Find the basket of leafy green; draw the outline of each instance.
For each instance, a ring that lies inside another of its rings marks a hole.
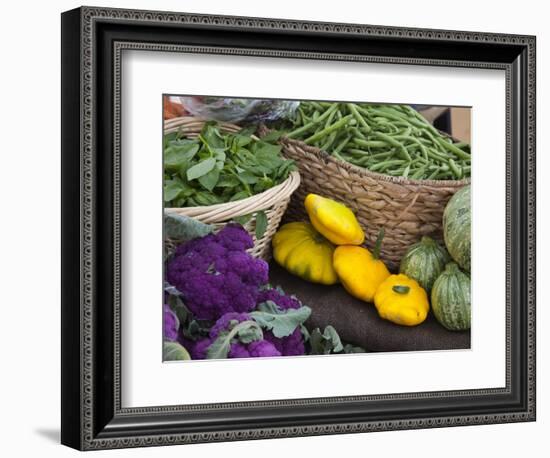
[[[293,162],[281,156],[281,146],[276,143],[276,136],[260,139],[254,135],[254,128],[243,128],[227,123],[211,123],[200,119],[187,117],[174,119],[165,125],[164,144],[164,194],[165,212],[192,217],[204,223],[211,224],[219,229],[232,221],[240,222],[254,236],[254,246],[250,251],[254,256],[266,259],[270,256],[270,242],[288,205],[291,196],[301,182]]]

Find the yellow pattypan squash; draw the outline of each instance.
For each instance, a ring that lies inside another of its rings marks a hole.
[[[352,211],[346,206],[331,199],[314,194],[308,194],[305,200],[305,207],[311,222],[315,229],[333,243],[337,245],[361,245],[364,241],[365,237],[364,233]]]
[[[376,291],[379,286],[390,274],[384,263],[378,258],[377,254],[373,254],[366,248],[356,246],[346,245],[337,247],[334,253],[333,260],[333,265],[344,288],[353,296],[367,302],[373,302]]]
[[[420,324],[426,319],[429,309],[428,297],[426,291],[414,280],[403,274],[389,276],[379,287],[375,295],[374,302],[380,317],[388,320],[400,325],[413,326]]]
[[[329,285],[337,283],[338,278],[332,264],[334,245],[317,232],[311,224],[302,222],[294,222],[283,225],[275,234],[272,240],[273,254],[275,261],[289,272],[307,281]]]

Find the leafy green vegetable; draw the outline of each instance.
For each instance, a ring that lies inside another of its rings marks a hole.
[[[187,170],[187,179],[190,181],[194,179],[199,178],[208,173],[215,167],[216,163],[215,158],[211,157],[204,160],[193,166]]]
[[[286,337],[292,334],[298,326],[302,325],[309,317],[311,313],[311,309],[307,306],[303,306],[297,309],[293,309],[281,310],[275,302],[269,300],[259,304],[256,311],[250,312],[250,316],[262,327],[272,331],[273,335],[278,338]]]
[[[169,361],[190,360],[191,358],[186,348],[176,342],[169,341],[165,341],[163,345],[163,361]]]
[[[310,336],[311,354],[329,354],[342,352],[344,348],[337,332],[332,326],[329,325],[325,327],[323,334],[318,327],[312,331]]]
[[[295,168],[293,161],[284,159],[281,155],[281,146],[275,143],[281,134],[274,133],[261,140],[252,136],[254,128],[246,128],[236,133],[222,134],[214,123],[206,123],[197,139],[179,138],[173,134],[167,134],[164,138],[164,201],[166,207],[206,206],[243,199],[262,192],[284,181]]]
[[[178,294],[169,294],[167,300],[168,304],[174,313],[175,313],[179,323],[185,323],[190,315],[189,311],[181,298],[181,296],[178,291]]]
[[[260,211],[256,213],[255,234],[257,240],[259,240],[264,234],[267,228],[268,222],[267,216],[265,212],[264,211]]]
[[[346,344],[343,349],[344,353],[348,354],[357,353],[364,353],[367,351],[361,347],[352,345],[353,344]]]
[[[207,359],[226,359],[230,350],[231,344],[235,339],[245,344],[255,341],[263,339],[263,333],[259,325],[254,321],[248,320],[235,324],[232,328],[227,331],[220,333],[216,339],[209,347],[207,351]]]
[[[172,213],[164,214],[164,225],[165,239],[168,238],[182,242],[186,242],[195,238],[204,236],[214,231],[213,226],[205,224],[197,220],[187,216]]]

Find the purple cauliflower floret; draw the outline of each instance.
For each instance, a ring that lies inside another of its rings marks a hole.
[[[217,234],[219,242],[227,249],[233,251],[244,251],[253,247],[254,245],[252,237],[248,233],[241,225],[235,224],[228,224]]]
[[[248,347],[249,357],[266,357],[281,356],[281,352],[279,352],[275,346],[270,342],[266,340],[258,340],[260,341],[255,341],[249,344]]]
[[[305,347],[302,333],[300,328],[296,328],[293,333],[286,337],[279,338],[275,337],[271,331],[264,331],[264,337],[265,341],[270,341],[280,354],[284,356],[299,356],[305,354]]]
[[[205,338],[195,342],[190,348],[190,355],[193,360],[197,360],[206,359],[206,356],[208,348],[211,345],[212,341],[210,338]]]
[[[230,312],[219,318],[209,332],[209,337],[198,341],[192,346],[191,351],[192,359],[206,359],[208,348],[221,333],[229,329],[232,324],[234,325],[252,319],[247,313],[240,313]],[[276,346],[271,342],[267,340],[259,340],[246,344],[239,342],[232,342],[228,354],[228,358],[238,358],[261,357],[281,356],[281,352],[277,350]]]
[[[224,227],[219,233],[192,240],[178,247],[172,259],[168,264],[166,273],[167,281],[181,292],[187,306],[197,319],[216,320],[226,312],[249,312],[256,306],[260,292],[260,287],[268,282],[268,264],[260,259],[256,259],[244,251],[254,245],[252,239],[243,227],[231,224]]]
[[[178,332],[179,324],[177,317],[168,304],[164,304],[163,309],[163,317],[164,331],[163,335],[165,340],[169,340],[173,341],[177,340],[178,336]]]
[[[287,337],[279,338],[275,337],[271,331],[264,331],[264,339],[271,342],[282,355],[287,356],[297,356],[305,354],[305,347],[302,333],[300,328],[296,328],[292,334]],[[266,289],[261,292],[259,300],[259,303],[269,301],[276,303],[281,310],[296,309],[300,308],[302,305],[298,299],[293,296],[286,295],[277,289]]]
[[[302,305],[296,297],[292,296],[286,295],[279,290],[274,288],[271,289],[266,289],[261,292],[259,298],[259,303],[269,301],[276,303],[281,310],[294,309],[299,309]]]

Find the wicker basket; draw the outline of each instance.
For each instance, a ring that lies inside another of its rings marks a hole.
[[[256,217],[251,218],[244,226],[254,239],[254,247],[248,251],[254,256],[268,261],[271,255],[271,239],[276,231],[289,203],[291,196],[300,184],[300,174],[294,170],[285,181],[263,192],[242,200],[207,206],[202,206],[179,208],[165,208],[165,213],[174,213],[191,217],[220,229],[232,220],[238,217],[252,214],[261,211],[266,214],[268,223],[263,236],[257,241],[255,234]],[[198,136],[206,120],[189,117],[170,119],[164,123],[164,133],[180,132],[191,138]],[[227,132],[238,132],[241,128],[235,125],[227,123],[220,123],[220,130]]]
[[[424,235],[429,235],[442,242],[442,214],[449,199],[459,189],[469,183],[470,179],[458,180],[414,180],[380,174],[337,159],[317,148],[307,145],[301,141],[282,137],[283,154],[296,162],[301,176],[302,183],[292,198],[284,219],[297,221],[306,219],[307,215],[304,208],[304,199],[309,192],[332,198],[345,204],[354,211],[366,235],[365,245],[372,248],[380,229],[384,226],[385,234],[381,251],[381,257],[391,269],[395,270],[407,249]],[[262,127],[259,133],[263,135],[269,131]]]

